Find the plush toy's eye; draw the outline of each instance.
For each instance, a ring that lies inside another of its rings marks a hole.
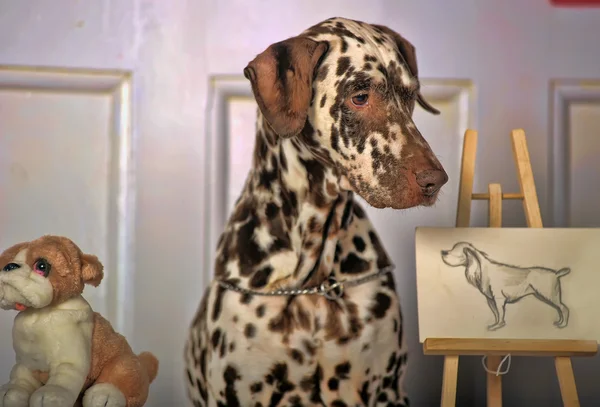
[[[364,93],[365,94],[360,94],[353,96],[351,100],[354,105],[358,107],[362,107],[366,105],[367,105],[368,99],[368,94]]]
[[[46,259],[42,258],[39,258],[34,265],[34,272],[45,277],[47,277],[51,269],[51,265]]]
[[[9,263],[1,270],[7,272],[17,269],[21,267],[19,264],[15,263]]]

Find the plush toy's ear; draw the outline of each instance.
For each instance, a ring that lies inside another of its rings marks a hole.
[[[418,67],[416,55],[416,50],[413,44],[396,32],[385,26],[379,25],[374,25],[387,34],[393,37],[401,57],[405,60],[413,76],[418,79]],[[435,108],[426,101],[420,92],[417,95],[417,102],[427,111],[436,115],[440,114],[440,111]]]
[[[312,85],[314,73],[319,62],[328,49],[328,44],[324,42],[317,42],[311,39],[299,36],[295,37],[273,44],[251,61],[244,70],[244,76],[250,80],[255,99],[263,115],[273,130],[280,136],[285,138],[297,135],[304,128],[312,95]]]
[[[82,272],[82,278],[84,283],[94,286],[98,286],[103,278],[103,266],[96,256],[85,254],[81,254]]]

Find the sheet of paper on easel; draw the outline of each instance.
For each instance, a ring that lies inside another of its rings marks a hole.
[[[421,342],[428,338],[494,338],[517,339],[583,339],[600,341],[600,229],[552,228],[416,228],[416,257],[419,334]]]

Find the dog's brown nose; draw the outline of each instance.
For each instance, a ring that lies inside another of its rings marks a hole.
[[[429,196],[433,195],[440,190],[443,185],[448,181],[448,177],[445,171],[441,170],[426,170],[420,172],[416,174],[416,179],[417,183],[421,188],[424,195]]]

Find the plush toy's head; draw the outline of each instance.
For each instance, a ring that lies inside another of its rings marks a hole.
[[[103,277],[103,266],[99,261],[96,256],[85,254],[69,239],[64,237],[47,235],[32,241],[17,244],[5,250],[0,256],[0,308],[7,310],[12,309],[23,310],[29,308],[42,308],[52,304],[58,304],[83,293],[84,284],[98,285]]]

